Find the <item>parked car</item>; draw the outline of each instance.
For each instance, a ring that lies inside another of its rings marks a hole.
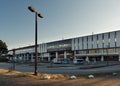
[[[82,59],[73,59],[73,64],[83,64],[84,62],[84,60]]]
[[[69,62],[69,60],[67,59],[61,59],[61,63],[64,64],[68,64]]]
[[[61,60],[56,58],[55,58],[51,61],[55,64],[61,64]]]
[[[61,58],[57,58],[59,59],[54,58],[52,61],[53,63],[58,64],[68,64],[69,62],[69,60],[67,59]]]

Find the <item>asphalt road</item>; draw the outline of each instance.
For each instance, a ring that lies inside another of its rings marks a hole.
[[[38,71],[41,73],[57,74],[67,74],[74,75],[89,74],[100,73],[111,72],[120,71],[120,63],[119,65],[115,65],[102,67],[96,68],[82,69],[80,68],[85,66],[86,66],[86,67],[90,65],[75,65],[71,64],[73,65],[69,64],[61,64],[63,65],[59,64],[54,64],[53,67],[50,67],[50,64],[46,63],[41,63],[43,64],[39,64],[38,67]],[[34,72],[34,65],[30,64],[16,64],[16,66],[15,66],[17,71],[26,72]],[[14,64],[10,63],[0,63],[0,68],[10,69],[9,68]]]

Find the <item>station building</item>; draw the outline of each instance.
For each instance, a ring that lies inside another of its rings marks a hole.
[[[38,44],[38,60],[41,61],[50,61],[54,59],[54,58],[58,59],[61,58],[73,60],[74,58],[79,59],[84,59],[84,61],[89,62],[95,62],[100,61],[98,62],[109,61],[120,61],[120,30],[116,31],[108,32],[98,34],[94,34],[85,36],[72,38],[68,39],[53,41],[51,42]],[[34,45],[30,46],[27,46],[19,48],[14,49],[15,51],[16,59],[20,59],[22,61],[29,61],[33,62],[35,57],[35,49]],[[8,54],[13,54],[13,49],[11,51],[10,49]]]

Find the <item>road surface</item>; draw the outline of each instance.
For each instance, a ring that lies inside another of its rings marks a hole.
[[[120,65],[115,65],[102,67],[96,68],[83,69],[79,68],[83,66],[79,65],[71,65],[67,64],[66,66],[66,64],[62,65],[58,64],[54,64],[53,67],[50,67],[50,64],[46,63],[42,63],[44,64],[40,64],[38,67],[38,71],[41,73],[57,74],[65,74],[76,75],[89,74],[100,73],[111,72],[120,71]],[[16,64],[16,69],[17,71],[26,72],[34,72],[34,65],[26,64]],[[14,64],[10,63],[0,63],[0,68],[10,69],[9,68]],[[85,65],[88,66],[90,65]]]

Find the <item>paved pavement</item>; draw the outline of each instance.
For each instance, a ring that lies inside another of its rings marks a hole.
[[[40,63],[38,66],[38,70],[40,73],[44,73],[57,74],[67,74],[74,75],[89,74],[100,73],[111,72],[120,71],[120,64],[114,65],[112,64],[111,66],[109,63],[109,66],[106,66],[106,64],[98,64],[100,65],[92,64],[81,65],[65,64],[54,64],[53,63],[52,68],[49,63]],[[34,65],[32,64],[16,64],[16,69],[17,71],[28,72],[33,72],[34,70]],[[0,63],[0,68],[10,69],[9,68],[14,64],[10,63]]]

